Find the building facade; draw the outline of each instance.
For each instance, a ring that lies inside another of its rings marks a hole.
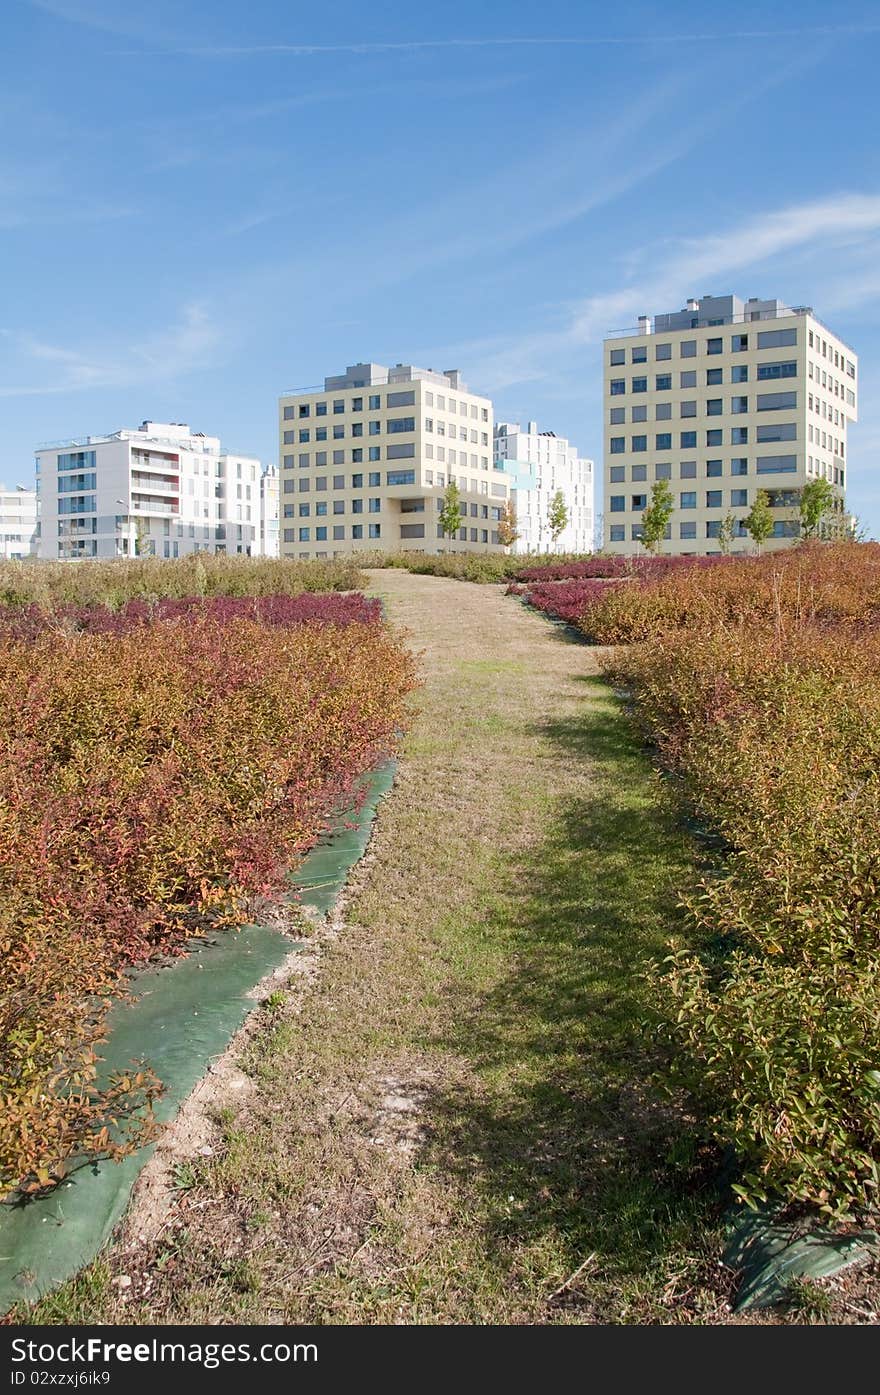
[[[639,553],[642,517],[655,479],[669,480],[675,506],[663,551],[674,554],[717,553],[719,527],[729,513],[735,529],[731,551],[747,551],[753,546],[743,524],[759,490],[766,490],[774,518],[774,533],[767,547],[784,547],[799,536],[798,511],[801,489],[820,477],[830,482],[843,518],[847,463],[847,425],[857,419],[857,356],[806,307],[787,307],[777,300],[743,300],[733,295],[689,300],[684,310],[640,319],[637,331],[608,338],[604,344],[604,546],[613,553]]]
[[[10,490],[4,485],[0,485],[0,560],[21,560],[36,554],[38,539],[37,493],[20,486]]]
[[[110,558],[143,555],[171,558],[202,551],[257,555],[261,545],[261,467],[258,458],[222,451],[219,438],[191,432],[186,424],[145,421],[140,428],[63,442],[36,450],[37,485],[40,499],[40,556],[47,559]]]
[[[509,496],[509,481],[493,464],[493,412],[491,400],[470,392],[456,369],[441,373],[398,363],[393,369],[373,362],[350,366],[343,375],[325,378],[323,388],[285,393],[278,402],[281,473],[281,555],[306,560],[344,555],[362,550],[397,550],[478,552],[499,549],[498,523]],[[443,536],[438,521],[446,487],[455,482],[461,494],[462,527],[453,540]]]
[[[576,447],[551,431],[538,432],[537,422],[529,421],[525,430],[517,423],[497,423],[494,437],[496,462],[509,475],[515,508],[518,537],[513,549],[516,553],[541,552],[589,552],[594,548],[594,461],[579,457]],[[568,517],[567,524],[554,545],[548,519],[550,505],[558,490],[562,492]]]
[[[259,553],[264,556],[277,558],[279,554],[279,494],[280,484],[277,466],[269,465],[264,468],[260,478],[260,536]]]

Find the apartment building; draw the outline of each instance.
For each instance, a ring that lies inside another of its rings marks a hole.
[[[40,556],[49,559],[108,558],[142,555],[172,558],[200,551],[257,554],[261,546],[261,464],[256,457],[223,451],[219,438],[191,431],[186,424],[147,421],[136,429],[123,429],[109,435],[84,437],[39,448],[36,453],[37,486],[40,499],[41,527]]]
[[[0,560],[20,560],[36,554],[38,535],[37,493],[20,485],[11,490],[0,483]]]
[[[594,548],[594,461],[578,456],[577,448],[566,439],[550,431],[539,432],[536,421],[529,421],[524,429],[517,423],[496,423],[494,438],[496,462],[510,477],[519,535],[512,549],[518,553],[562,551],[585,552]],[[567,525],[554,545],[548,518],[551,503],[559,490],[564,497],[568,518]]]
[[[729,513],[736,529],[731,551],[745,551],[753,546],[742,524],[759,490],[766,491],[775,518],[771,547],[784,547],[799,536],[798,509],[801,489],[814,478],[830,482],[843,517],[847,462],[847,425],[857,420],[857,355],[807,307],[788,307],[778,300],[742,299],[731,295],[689,300],[683,310],[640,319],[637,329],[609,337],[604,344],[604,546],[613,553],[640,552],[641,520],[654,480],[669,480],[676,508],[662,550],[674,554],[707,554],[718,551],[719,526]]]
[[[279,557],[279,497],[280,484],[278,468],[274,465],[269,465],[264,468],[260,478],[260,534],[258,551],[262,556]]]
[[[509,481],[493,460],[493,411],[490,399],[470,392],[457,369],[442,372],[401,364],[392,368],[370,362],[349,366],[344,374],[325,378],[322,388],[287,392],[278,400],[281,473],[281,555],[306,560],[347,554],[365,549],[476,552],[499,549],[498,522],[509,497]],[[445,489],[454,481],[461,494],[462,526],[454,540],[443,536],[438,520]]]

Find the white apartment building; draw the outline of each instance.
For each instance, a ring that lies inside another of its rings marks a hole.
[[[277,466],[269,465],[264,468],[260,478],[260,523],[259,554],[268,557],[279,557],[279,499],[280,481]]]
[[[743,523],[760,489],[767,493],[774,516],[774,534],[767,547],[783,547],[799,536],[798,509],[801,490],[810,480],[824,478],[832,485],[843,517],[847,462],[847,425],[857,420],[857,354],[805,307],[788,307],[778,300],[742,299],[730,295],[689,300],[683,310],[640,319],[637,330],[611,336],[604,343],[604,546],[613,553],[640,552],[641,520],[655,479],[669,480],[676,508],[662,550],[676,555],[717,553],[719,525],[730,513],[736,526],[732,552],[753,547]]]
[[[142,555],[172,558],[200,551],[257,554],[261,547],[261,464],[255,457],[224,451],[218,438],[191,431],[186,424],[144,421],[139,428],[61,442],[35,451],[41,523],[40,556],[47,559],[108,558]]]
[[[20,485],[11,490],[0,483],[0,560],[20,560],[36,554],[38,534],[37,493]]]
[[[286,392],[278,401],[281,472],[281,555],[306,560],[344,555],[366,549],[475,552],[499,549],[498,522],[509,497],[509,480],[493,463],[493,412],[491,400],[470,392],[457,369],[442,372],[401,364],[392,368],[370,362],[349,366],[344,374],[325,378],[323,387]],[[453,540],[443,536],[438,520],[446,487],[455,482],[461,494],[462,526]]]
[[[515,553],[588,552],[594,548],[594,461],[579,457],[576,447],[551,431],[539,432],[535,421],[529,421],[525,430],[517,423],[496,423],[494,438],[496,463],[510,476],[519,537],[512,548]],[[561,489],[569,521],[554,545],[548,519],[550,503]]]

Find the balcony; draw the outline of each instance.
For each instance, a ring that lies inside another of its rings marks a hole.
[[[179,481],[173,478],[145,477],[134,473],[131,478],[131,488],[133,492],[146,493],[150,495],[167,494],[179,495],[180,491]]]
[[[178,515],[179,507],[175,504],[167,503],[159,499],[132,501],[132,515]]]

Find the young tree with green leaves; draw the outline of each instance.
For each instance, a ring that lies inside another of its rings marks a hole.
[[[820,537],[823,522],[827,515],[835,510],[835,496],[831,485],[825,478],[818,478],[807,483],[801,491],[799,513],[799,519],[802,536],[806,539]]]
[[[497,531],[500,544],[506,547],[512,546],[518,539],[520,535],[517,524],[516,514],[513,500],[509,499],[502,509]]]
[[[563,491],[559,488],[551,499],[548,511],[548,524],[554,549],[561,534],[569,523],[569,513],[567,508]]]
[[[674,510],[674,502],[671,489],[667,480],[659,479],[652,486],[650,503],[642,514],[642,530],[641,543],[649,553],[658,553]]]
[[[769,498],[766,490],[758,490],[751,509],[744,521],[747,530],[755,544],[756,550],[760,552],[764,542],[772,535],[774,523],[773,515],[769,503]]]
[[[733,539],[736,535],[737,527],[737,521],[729,510],[720,523],[717,538],[720,552],[724,555],[730,554]]]
[[[454,482],[450,482],[445,491],[443,498],[443,504],[438,518],[443,535],[453,540],[463,523],[459,488]]]

